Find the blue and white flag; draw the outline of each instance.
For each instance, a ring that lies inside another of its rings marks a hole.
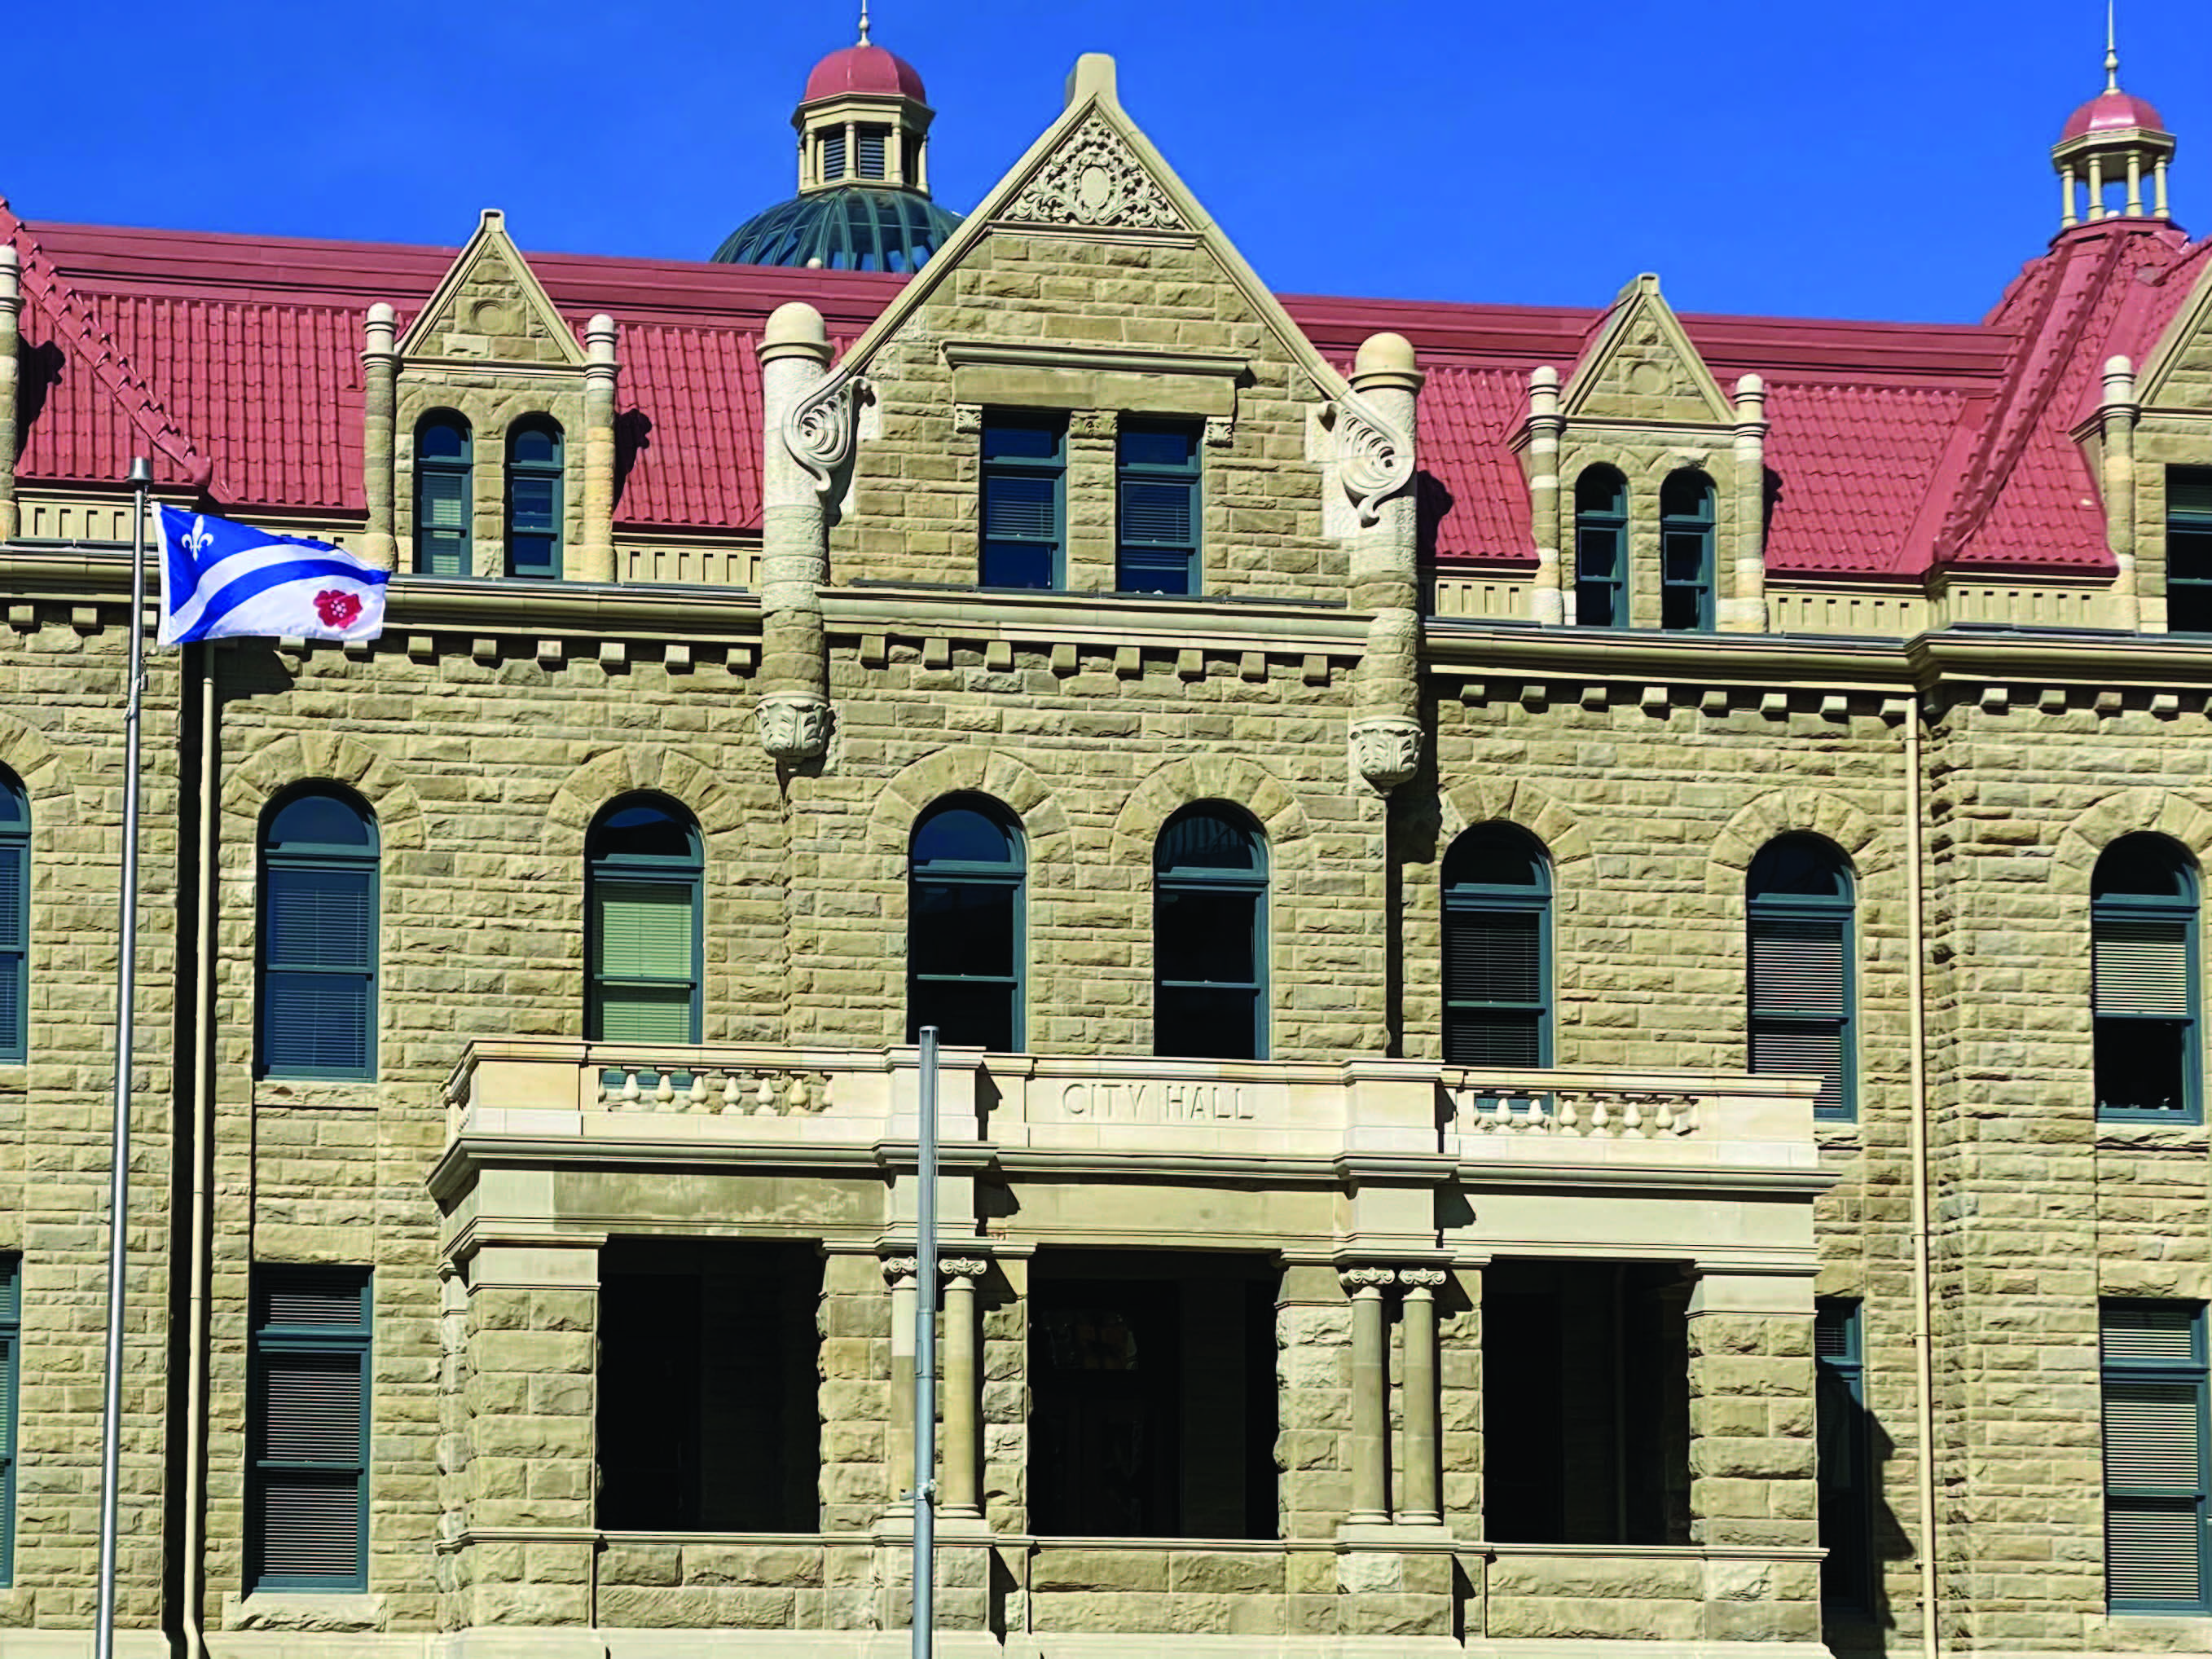
[[[225,520],[161,506],[162,608],[159,640],[165,647],[232,635],[371,640],[382,632],[389,574],[337,547],[313,539],[275,534]]]

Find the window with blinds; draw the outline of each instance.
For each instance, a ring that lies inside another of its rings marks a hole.
[[[1467,830],[1453,843],[1443,863],[1443,1056],[1449,1063],[1486,1067],[1537,1068],[1551,1066],[1549,866],[1541,848],[1517,829],[1493,823]]]
[[[449,576],[471,575],[471,528],[472,514],[472,451],[471,428],[463,417],[448,410],[427,415],[416,428],[415,448],[415,569],[420,574]]]
[[[1870,1426],[1865,1406],[1863,1310],[1856,1300],[1820,1299],[1815,1308],[1817,1471],[1820,1543],[1828,1553],[1822,1565],[1822,1601],[1831,1609],[1863,1613],[1873,1608],[1873,1501]]]
[[[1267,1054],[1267,859],[1264,836],[1243,812],[1219,802],[1185,807],[1169,820],[1156,842],[1154,912],[1154,1052],[1158,1056],[1263,1060]]]
[[[2173,466],[2166,468],[2166,585],[2167,624],[2170,632],[2212,633],[2212,468]]]
[[[1582,627],[1626,628],[1629,622],[1626,581],[1627,485],[1621,473],[1608,465],[1591,466],[1577,478],[1575,494],[1575,622]]]
[[[980,584],[985,586],[1054,590],[1064,584],[1066,422],[1062,415],[1004,415],[987,416],[981,441]]]
[[[248,1578],[252,1589],[348,1590],[368,1587],[370,1272],[360,1267],[266,1266],[255,1268],[248,1407]]]
[[[2202,1613],[2212,1610],[2206,1595],[2207,1396],[2205,1340],[2202,1304],[2111,1300],[2100,1310],[2107,1596],[2114,1613]]]
[[[981,795],[948,796],[930,810],[915,825],[909,859],[908,1042],[916,1042],[924,1025],[935,1025],[941,1042],[1007,1054],[1022,1048],[1022,985],[1024,853],[1019,831],[1003,807]]]
[[[518,424],[508,434],[507,465],[507,573],[509,576],[550,579],[562,574],[563,447],[561,428],[546,417],[532,416]]]
[[[378,842],[374,819],[363,802],[333,788],[315,787],[283,796],[264,820],[261,846],[258,1063],[264,1076],[369,1080],[374,1079],[378,909]]]
[[[821,178],[823,182],[836,182],[846,177],[848,155],[845,130],[842,128],[832,128],[823,133],[821,143]]]
[[[1200,428],[1197,422],[1124,421],[1117,435],[1117,589],[1125,592],[1187,595],[1199,592]]]
[[[1669,475],[1662,486],[1661,628],[1678,631],[1711,630],[1714,625],[1715,512],[1713,486],[1705,473],[1685,468]]]
[[[2133,834],[2113,842],[2099,859],[2092,884],[2092,989],[2094,1083],[2098,1115],[2106,1119],[2196,1122],[2201,1115],[2197,1024],[2197,901],[2195,872],[2186,851],[2161,836]]]
[[[1847,862],[1839,849],[1818,836],[1790,834],[1769,843],[1753,861],[1747,879],[1749,1069],[1754,1074],[1812,1075],[1821,1080],[1814,1104],[1815,1117],[1841,1121],[1856,1116],[1854,887]]]
[[[857,143],[858,175],[864,179],[880,180],[886,176],[887,148],[891,131],[884,125],[863,125],[857,129]]]
[[[21,1257],[0,1255],[0,1587],[12,1586],[16,1486],[16,1452],[19,1382],[21,1368]]]
[[[617,800],[600,814],[587,838],[587,1037],[592,1041],[685,1044],[702,1041],[700,904],[703,869],[697,826],[684,809],[663,797],[634,796]]]
[[[0,1062],[22,1062],[27,1059],[28,945],[30,822],[27,796],[13,779],[0,772]]]

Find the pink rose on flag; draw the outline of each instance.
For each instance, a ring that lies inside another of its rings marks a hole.
[[[349,626],[361,612],[362,602],[356,594],[340,590],[325,590],[316,593],[314,603],[320,618],[325,626],[341,630]]]

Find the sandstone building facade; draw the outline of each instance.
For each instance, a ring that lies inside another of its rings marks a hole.
[[[2168,218],[2169,134],[2114,82],[2066,128],[2063,223],[1977,326],[1679,317],[1649,276],[1598,312],[1276,297],[1083,59],[1060,116],[963,221],[924,209],[929,109],[911,68],[866,45],[817,67],[798,118],[801,196],[732,240],[760,265],[525,255],[490,211],[459,252],[29,224],[0,210],[0,1657],[83,1652],[94,1595],[106,1141],[132,454],[151,455],[163,500],[339,539],[394,568],[388,631],[371,646],[235,641],[153,662],[124,1455],[123,1650],[234,1656],[890,1655],[906,1643],[918,1027],[945,1034],[940,1642],[959,1654],[1316,1654],[2137,1653],[2209,1642],[2205,1304],[2212,1288],[2198,944],[2212,792],[2212,262]]]

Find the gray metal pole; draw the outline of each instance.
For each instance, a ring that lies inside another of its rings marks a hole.
[[[138,874],[139,755],[143,676],[143,628],[145,529],[151,471],[147,459],[135,458],[129,473],[135,504],[125,722],[125,781],[118,911],[118,969],[110,1205],[105,1383],[96,1619],[94,1629],[94,1659],[112,1659],[115,1620],[125,1288]]]
[[[919,1075],[920,1101],[916,1214],[917,1234],[915,1365],[915,1454],[913,1515],[912,1659],[931,1659],[933,1648],[933,1553],[936,1487],[935,1330],[939,1300],[937,1218],[939,1038],[936,1026],[921,1029]]]

